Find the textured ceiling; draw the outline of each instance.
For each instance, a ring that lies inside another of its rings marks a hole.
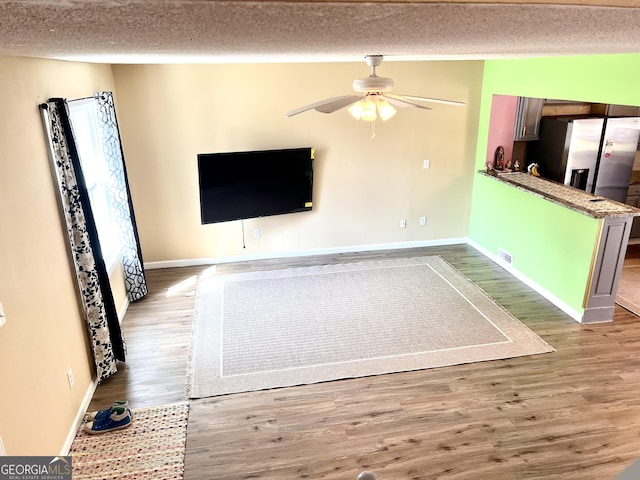
[[[303,2],[184,0],[143,1],[139,0],[118,0],[8,1],[0,0],[0,55],[47,57],[114,63],[331,61],[361,60],[364,54],[382,54],[403,59],[488,58],[519,56],[640,52],[640,8],[633,7],[635,0],[617,0],[617,7],[596,6],[597,0],[579,0],[583,5],[571,5],[512,3],[454,3],[450,0],[438,4],[428,0],[407,2],[315,1]]]

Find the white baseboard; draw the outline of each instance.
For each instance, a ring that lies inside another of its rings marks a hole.
[[[544,288],[516,269],[511,265],[470,239],[469,238],[468,244],[488,258],[506,270],[515,277],[544,297],[572,318],[578,322],[582,323],[583,314],[571,307]]]
[[[426,247],[460,244],[467,244],[467,238],[452,238],[448,239],[444,239],[425,241],[401,242],[385,244],[376,244],[338,247],[290,252],[272,253],[262,253],[222,257],[200,258],[151,262],[144,262],[145,269],[153,269],[208,265],[245,261],[265,260],[269,259],[297,257],[329,254],[362,252],[366,251],[387,250]]]
[[[119,323],[121,324],[123,320],[127,310],[130,303],[128,296],[123,303],[117,314],[118,316]]]
[[[60,456],[66,456],[68,455],[74,439],[84,419],[85,414],[90,404],[98,384],[97,378],[91,382],[84,396],[81,404],[76,414],[74,421],[68,434],[60,454]]]
[[[485,256],[506,270],[519,280],[540,294],[572,318],[578,322],[582,322],[583,314],[571,307],[547,290],[516,269],[511,265],[470,239],[466,238],[453,238],[427,241],[401,242],[386,244],[375,244],[339,247],[291,252],[273,253],[264,253],[213,258],[202,258],[149,262],[145,263],[145,268],[153,269],[220,264],[234,262],[296,257],[340,253],[351,253],[368,251],[401,249],[462,244],[468,244]]]

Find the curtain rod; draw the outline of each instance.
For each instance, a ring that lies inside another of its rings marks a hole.
[[[96,99],[96,95],[92,95],[94,96],[90,96],[79,98],[68,100],[66,101],[71,102],[86,100],[92,100]]]
[[[100,92],[96,92],[94,95],[80,98],[69,100],[66,101],[70,102],[86,100],[94,100],[102,96],[106,92],[101,91]]]
[[[67,102],[71,102],[87,100],[95,100],[98,96],[98,94],[103,92],[95,92],[97,93],[91,96],[90,96],[67,100]],[[38,106],[42,109],[48,109],[48,104],[45,101]],[[48,99],[51,100],[53,99]]]

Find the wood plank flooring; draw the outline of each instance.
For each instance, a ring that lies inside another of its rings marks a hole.
[[[554,353],[419,371],[192,400],[188,429],[185,480],[211,479],[335,479],[354,480],[362,470],[375,470],[380,480],[430,479],[610,479],[640,456],[640,319],[617,306],[613,323],[582,326],[469,246],[455,246],[334,255],[218,265],[217,272],[224,273],[403,256],[440,255],[478,284],[498,302],[558,350]],[[183,401],[196,279],[206,266],[147,271],[150,292],[147,298],[130,306],[122,325],[128,348],[128,362],[120,365],[120,372],[98,387],[90,409],[105,408],[115,399],[128,398],[134,408]]]

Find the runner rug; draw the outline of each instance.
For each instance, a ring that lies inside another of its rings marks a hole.
[[[184,476],[184,465],[187,423],[189,406],[187,402],[133,410],[133,422],[126,428],[101,434],[89,434],[80,429],[75,438],[69,453],[72,457],[73,480],[123,480],[127,479],[146,480],[164,479],[169,480],[182,480]]]
[[[337,265],[328,265],[224,275],[212,274],[201,278],[197,291],[187,390],[188,395],[193,398],[429,368],[550,352],[553,348],[491,299],[478,287],[440,257],[389,259]]]

